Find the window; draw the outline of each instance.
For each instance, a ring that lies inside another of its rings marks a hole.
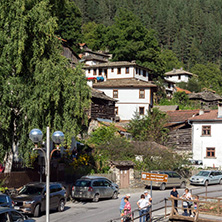
[[[206,157],[215,157],[215,148],[206,148]]]
[[[96,75],[96,69],[93,69],[93,75]]]
[[[139,97],[140,99],[144,99],[145,97],[145,90],[144,89],[140,89],[139,92]]]
[[[202,136],[211,136],[211,126],[202,126]]]
[[[114,68],[111,68],[111,72],[114,72]]]
[[[136,66],[136,74],[138,74],[138,68]]]
[[[126,67],[126,74],[129,74],[129,67]]]
[[[146,72],[147,71],[143,70],[143,76],[146,77]]]
[[[90,69],[88,69],[88,73],[90,73]]]
[[[144,109],[145,111],[144,107],[139,107],[139,113],[140,115],[144,115]]]
[[[101,77],[102,73],[102,69],[99,69],[99,74]]]
[[[118,68],[117,70],[117,74],[121,74],[121,68]]]
[[[178,75],[178,80],[182,79],[181,78],[181,75]]]
[[[171,84],[169,82],[168,84],[168,88],[171,88]]]
[[[113,90],[113,98],[118,98],[118,90]]]
[[[115,115],[118,115],[118,107],[115,107]]]

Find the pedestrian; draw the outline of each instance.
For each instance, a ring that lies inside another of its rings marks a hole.
[[[120,211],[120,216],[123,212],[123,211],[125,204],[124,197],[127,197],[129,199],[131,195],[130,194],[126,194],[125,196],[121,198],[121,201],[119,209]]]
[[[125,203],[123,211],[124,212],[120,215],[122,216],[126,216],[120,220],[122,221],[120,222],[124,221],[125,222],[131,221],[131,205],[128,198],[126,197],[124,197],[124,201]]]
[[[193,215],[191,213],[191,208],[192,204],[188,201],[191,200],[192,200],[192,196],[191,193],[190,193],[188,188],[185,188],[185,190],[182,196],[180,197],[183,199],[185,199],[185,201],[183,201],[183,205],[184,211],[183,215],[185,216],[189,216]],[[188,215],[187,208],[189,208],[189,213]]]
[[[152,202],[152,198],[148,191],[146,190],[144,191],[145,199],[147,200],[151,203],[150,204],[147,208],[146,217],[146,221],[149,221],[150,217],[150,212],[151,208],[152,204],[151,206]]]
[[[146,199],[145,200],[145,195],[143,194],[142,193],[141,198],[137,203],[137,204],[139,208],[140,221],[139,219],[140,222],[144,222],[146,221],[147,207],[152,204]]]
[[[170,193],[170,197],[173,198],[179,198],[179,195],[177,190],[176,187],[173,187],[172,191]],[[178,208],[177,210],[178,204],[178,200],[174,200],[174,208],[178,213]]]
[[[193,217],[195,217],[197,212],[197,207],[198,203],[196,202],[194,202],[194,208],[193,213]],[[199,201],[199,197],[200,196],[196,195],[194,200]]]

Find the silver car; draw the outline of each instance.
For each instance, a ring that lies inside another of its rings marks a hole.
[[[203,170],[198,173],[190,178],[190,184],[197,185],[201,185],[208,186],[210,184],[222,184],[222,173],[221,171],[209,170]]]
[[[72,196],[74,200],[87,199],[97,202],[102,198],[111,198],[116,199],[118,198],[119,190],[119,186],[108,179],[104,177],[90,176],[85,176],[80,179],[78,179],[72,189]]]

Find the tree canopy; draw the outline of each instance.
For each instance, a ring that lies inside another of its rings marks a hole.
[[[1,159],[7,150],[10,150],[14,146],[19,145],[19,150],[22,158],[28,160],[28,154],[31,147],[28,141],[28,134],[32,128],[40,128],[45,134],[47,125],[52,131],[57,130],[63,131],[66,137],[66,141],[70,142],[72,136],[76,136],[81,131],[82,125],[87,122],[86,110],[89,105],[89,89],[87,85],[83,71],[78,66],[75,70],[71,68],[67,59],[61,55],[61,42],[56,35],[58,25],[56,16],[52,14],[51,10],[52,6],[48,0],[29,1],[23,0],[16,0],[12,2],[2,0],[0,3],[0,69],[1,74],[0,89],[0,102],[1,106],[0,113],[0,131],[2,132],[0,141]]]

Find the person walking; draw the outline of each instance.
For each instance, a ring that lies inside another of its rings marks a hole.
[[[179,198],[179,195],[177,189],[176,191],[176,187],[173,187],[172,191],[170,193],[170,197],[175,198]],[[178,200],[174,200],[174,207],[177,212],[178,212],[178,208],[177,210],[178,204]]]
[[[139,208],[139,212],[140,218],[139,222],[145,222],[146,220],[147,207],[151,204],[146,198],[145,200],[145,195],[143,194],[142,193],[141,198],[137,203],[137,204]]]
[[[152,198],[148,191],[146,190],[144,191],[145,199],[149,201],[150,205],[149,203],[149,207],[148,205],[146,212],[147,210],[146,215],[146,221],[149,221],[150,217],[150,212],[151,208],[152,204],[151,206],[152,202]]]
[[[121,198],[121,201],[119,209],[120,211],[120,216],[123,212],[123,211],[125,204],[124,198],[127,197],[129,199],[131,195],[130,194],[126,194],[125,196]]]
[[[123,212],[121,215],[121,216],[125,216],[125,217],[121,219],[121,222],[127,222],[131,221],[131,205],[128,198],[126,197],[124,197],[124,201],[125,203],[124,207]]]

